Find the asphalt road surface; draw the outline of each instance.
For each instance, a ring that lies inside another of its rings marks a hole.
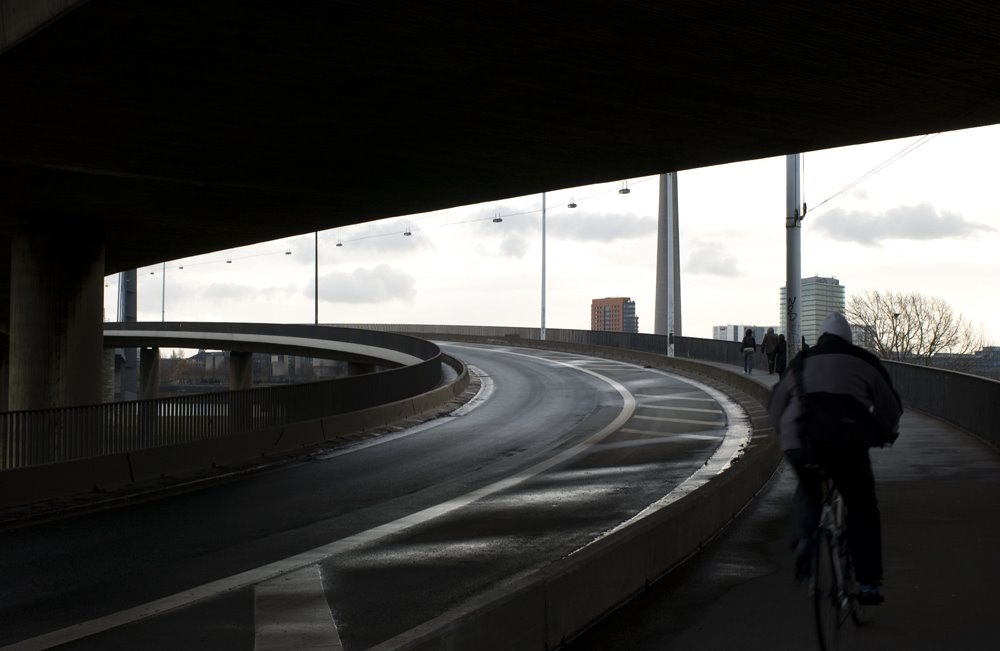
[[[476,368],[482,392],[458,412],[409,429],[341,447],[190,492],[0,532],[0,644],[5,648],[132,649],[217,649],[290,648],[308,643],[351,649],[370,648],[588,544],[666,495],[712,461],[737,453],[743,413],[718,390],[683,378],[627,364],[548,351],[450,345],[444,347]]]

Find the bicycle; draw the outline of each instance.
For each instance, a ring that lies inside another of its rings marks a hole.
[[[842,497],[830,478],[823,473],[821,481],[821,509],[819,522],[812,541],[811,560],[811,575],[809,581],[809,593],[812,598],[820,648],[824,651],[832,651],[837,648],[841,626],[850,618],[855,626],[864,624],[864,609],[857,597],[858,587],[847,543],[846,508]]]

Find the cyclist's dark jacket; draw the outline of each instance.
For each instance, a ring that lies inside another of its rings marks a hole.
[[[873,354],[832,334],[824,334],[809,351],[803,361],[803,378],[807,393],[822,392],[851,395],[867,407],[873,407],[875,416],[888,433],[897,431],[902,411],[901,402],[884,367]],[[797,360],[793,360],[782,379],[775,387],[768,406],[769,415],[779,435],[782,451],[801,447],[797,423],[800,409],[796,394],[794,374],[791,369]]]

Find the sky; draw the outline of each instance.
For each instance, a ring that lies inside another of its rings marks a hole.
[[[805,153],[802,189],[808,211],[802,224],[801,276],[836,276],[848,295],[873,290],[913,292],[940,298],[983,331],[988,342],[1000,345],[1000,202],[995,193],[1000,154],[1000,125]],[[319,322],[324,323],[392,323],[538,327],[541,320],[542,251],[541,194],[389,219],[319,232]],[[785,283],[785,156],[678,172],[683,336],[711,338],[714,325],[738,324],[767,326],[780,324],[779,290]],[[589,329],[591,299],[626,295],[636,302],[640,332],[653,332],[659,180],[651,176],[546,192],[546,328]],[[138,271],[138,320],[313,323],[315,318],[314,232],[146,267]],[[106,278],[105,318],[117,320],[117,274]]]

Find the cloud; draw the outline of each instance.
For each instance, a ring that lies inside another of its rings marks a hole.
[[[521,258],[525,256],[529,248],[530,242],[526,237],[518,234],[513,234],[501,240],[500,249],[501,256],[515,258]]]
[[[857,243],[878,248],[883,240],[905,239],[910,240],[928,240],[969,237],[981,232],[996,230],[989,226],[967,221],[959,214],[946,211],[937,211],[931,203],[924,202],[914,206],[902,206],[879,213],[835,209],[822,214],[816,218],[814,228],[837,240]]]
[[[655,234],[657,230],[657,221],[654,217],[625,214],[588,212],[580,209],[569,211],[561,209],[551,211],[546,220],[547,236],[571,241],[586,242],[610,242],[623,239],[635,239]],[[482,232],[530,233],[532,237],[541,235],[541,215],[539,210],[532,210],[528,213],[504,206],[500,206],[494,210],[484,210],[470,219],[477,220],[478,227]],[[498,213],[503,219],[502,223],[496,224],[492,220]]]
[[[682,254],[687,260],[684,266],[684,271],[688,273],[733,277],[741,274],[736,257],[724,253],[725,245],[716,241],[695,240],[688,245],[686,254],[682,249]]]
[[[230,302],[268,302],[292,295],[298,291],[294,285],[264,287],[264,288],[236,283],[212,283],[200,291],[200,299],[213,303]]]
[[[340,303],[371,304],[398,301],[413,303],[416,296],[416,279],[411,275],[393,268],[385,264],[381,264],[373,268],[358,268],[351,272],[332,272],[319,277],[319,297],[326,302]],[[313,297],[315,290],[314,285],[311,281],[304,294]]]
[[[567,215],[561,215],[557,218],[548,220],[547,226],[548,234],[555,238],[583,242],[611,242],[616,240],[635,239],[657,234],[658,221],[652,217],[643,217],[632,214],[619,215],[615,214],[578,212],[574,212]]]

